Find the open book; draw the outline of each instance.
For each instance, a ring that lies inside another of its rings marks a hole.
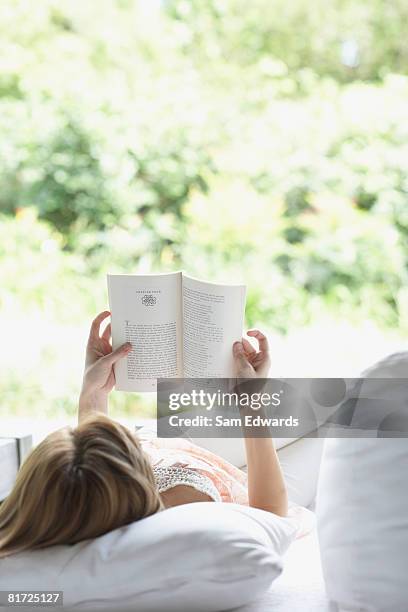
[[[200,281],[187,276],[181,272],[155,275],[108,275],[108,287],[110,308],[112,316],[112,339],[113,349],[128,341],[134,345],[129,355],[115,365],[116,389],[127,391],[155,391],[157,378],[177,377],[182,378],[212,378],[233,377],[232,345],[235,340],[241,340],[245,307],[245,285],[223,285]]]

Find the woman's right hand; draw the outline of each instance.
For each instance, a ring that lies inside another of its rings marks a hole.
[[[92,411],[108,412],[108,395],[115,385],[114,364],[128,355],[132,348],[130,343],[125,343],[114,351],[110,342],[111,332],[111,325],[109,324],[102,333],[101,326],[103,322],[111,313],[107,311],[102,311],[93,321],[91,327],[86,349],[86,357],[84,374],[82,388],[79,401],[79,418]]]
[[[233,344],[233,353],[235,364],[237,378],[267,378],[269,373],[270,365],[269,345],[266,337],[260,330],[248,330],[247,335],[255,338],[258,343],[258,350],[245,338]]]

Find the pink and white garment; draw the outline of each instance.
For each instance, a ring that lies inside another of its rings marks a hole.
[[[188,485],[205,494],[215,501],[248,505],[247,474],[219,456],[184,439],[159,439],[152,436],[140,437],[142,447],[149,457],[160,493],[179,485]],[[299,522],[298,537],[307,534],[313,527],[313,512],[290,502],[288,515]]]

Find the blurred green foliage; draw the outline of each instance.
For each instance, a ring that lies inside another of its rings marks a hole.
[[[0,6],[0,245],[1,286],[0,311],[37,314],[65,325],[80,325],[105,304],[105,272],[185,269],[194,275],[227,281],[245,281],[248,285],[247,322],[283,332],[315,321],[326,312],[358,322],[371,320],[384,327],[408,331],[406,274],[408,257],[408,126],[406,119],[408,84],[407,4],[401,0],[356,3],[349,0],[284,1],[280,0],[149,0],[38,0],[34,12],[30,0],[4,0]],[[48,364],[55,358],[41,354],[38,363]],[[64,395],[61,405],[74,407]]]
[[[371,80],[381,79],[389,72],[406,73],[408,62],[408,45],[406,37],[406,24],[408,17],[408,7],[404,0],[374,0],[358,3],[352,0],[294,0],[290,2],[283,0],[259,0],[249,3],[244,0],[172,0],[164,3],[172,17],[187,25],[183,49],[195,56],[200,64],[205,62],[217,63],[220,71],[225,72],[223,61],[241,68],[264,68],[272,65],[271,58],[281,62],[280,69],[275,69],[275,76],[280,77],[285,74],[299,86],[311,70],[320,77],[329,76],[345,83],[356,79]],[[294,85],[287,82],[288,93],[294,90]]]

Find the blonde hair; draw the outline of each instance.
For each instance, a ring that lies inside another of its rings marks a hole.
[[[0,507],[0,558],[29,549],[38,549],[54,545],[73,544],[90,538],[94,538],[119,527],[153,514],[160,510],[162,505],[150,463],[137,438],[123,426],[101,414],[88,419],[75,429],[65,428],[51,434],[33,450],[21,467],[13,490]]]

